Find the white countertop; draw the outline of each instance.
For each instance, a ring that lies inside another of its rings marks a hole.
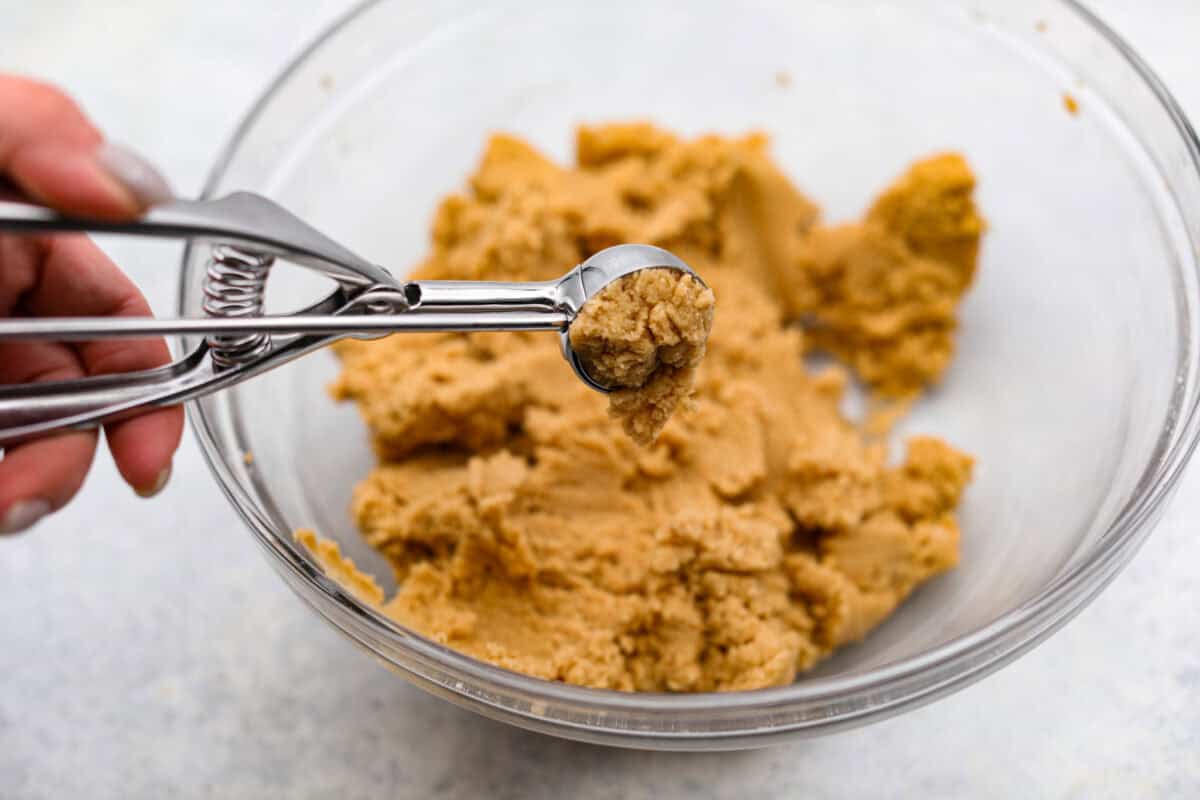
[[[411,688],[321,623],[275,576],[210,476],[189,433],[167,491],[152,503],[140,500],[121,483],[105,454],[77,502],[30,534],[0,543],[0,797],[369,797],[406,798],[735,797],[1186,797],[1200,797],[1200,543],[1200,463],[1189,469],[1176,500],[1135,561],[1091,607],[1034,652],[967,690],[901,717],[848,733],[754,752],[699,755],[620,751],[560,741],[490,722]],[[195,194],[237,120],[266,83],[301,45],[350,4],[341,0],[82,3],[68,0],[6,1],[0,15],[0,70],[16,69],[58,82],[72,91],[112,137],[133,145],[164,166],[180,194]],[[1195,120],[1200,120],[1200,72],[1195,68],[1200,9],[1194,0],[1096,0],[1091,4],[1157,68]],[[160,311],[171,311],[177,261],[173,245],[111,246]]]

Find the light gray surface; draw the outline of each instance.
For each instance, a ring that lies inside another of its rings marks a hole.
[[[895,797],[1194,797],[1200,795],[1200,537],[1200,468],[1191,468],[1168,515],[1129,569],[1079,618],[1026,658],[957,695],[891,721],[834,737],[749,753],[692,755],[604,750],[523,733],[476,717],[410,688],[317,620],[276,578],[218,490],[188,435],[167,492],[151,503],[135,498],[103,455],[88,486],[72,507],[25,537],[0,542],[0,797],[495,797]],[[181,194],[194,194],[241,113],[288,58],[348,4],[339,0],[308,2],[104,3],[1,0],[0,70],[18,69],[68,86],[112,137],[134,145],[164,167]],[[1194,58],[1200,11],[1194,0],[1155,0],[1153,15],[1135,0],[1093,3],[1156,67],[1195,119],[1200,119],[1200,78]],[[161,311],[172,310],[176,257],[172,245],[110,246]]]

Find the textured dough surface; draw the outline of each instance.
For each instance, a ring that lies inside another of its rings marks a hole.
[[[714,315],[714,292],[687,273],[654,267],[626,275],[588,299],[569,329],[570,344],[591,378],[616,390],[610,393],[609,412],[637,444],[651,444],[679,405],[691,406],[696,370],[703,358]]]
[[[405,625],[472,656],[531,675],[595,687],[643,691],[738,690],[785,684],[838,647],[866,635],[920,583],[954,566],[959,556],[956,506],[971,474],[972,458],[933,437],[910,438],[898,460],[889,460],[887,442],[865,432],[838,410],[849,376],[841,366],[810,371],[804,354],[815,348],[834,354],[880,396],[907,401],[940,376],[952,354],[956,303],[972,279],[983,224],[970,198],[974,179],[962,158],[948,153],[917,163],[879,198],[860,223],[822,227],[816,207],[769,161],[765,137],[681,139],[647,124],[584,127],[577,136],[577,166],[559,167],[514,137],[493,136],[467,191],[444,199],[434,221],[432,251],[417,273],[424,278],[549,280],[601,248],[624,241],[653,243],[676,252],[712,287],[719,307],[695,381],[694,408],[674,414],[650,447],[637,447],[606,412],[604,397],[586,388],[563,362],[554,337],[538,334],[427,334],[337,345],[343,368],[332,394],[359,404],[381,462],[354,492],[353,514],[367,541],[391,560],[401,588],[384,600],[361,578],[352,579],[362,595]],[[338,576],[356,571],[335,553],[317,551]]]

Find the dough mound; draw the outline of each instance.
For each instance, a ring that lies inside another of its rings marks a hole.
[[[571,345],[590,377],[615,390],[610,395],[609,413],[621,423],[626,433],[640,445],[650,445],[679,405],[690,401],[694,390],[695,374],[705,352],[705,345],[712,325],[715,301],[712,291],[689,274],[661,267],[642,270],[620,278],[588,300],[568,330]]]
[[[811,371],[804,358],[815,349],[831,353],[880,396],[910,399],[944,372],[953,350],[956,304],[972,279],[983,223],[970,199],[974,180],[963,159],[950,153],[917,163],[882,195],[858,224],[819,225],[817,208],[769,161],[765,137],[681,139],[647,124],[584,127],[578,134],[575,167],[558,166],[515,137],[493,136],[466,192],[444,199],[434,220],[431,250],[419,278],[550,280],[605,246],[640,241],[671,249],[705,278],[719,304],[703,361],[695,370],[694,408],[673,414],[650,447],[637,447],[607,413],[604,396],[584,386],[562,360],[555,337],[547,334],[423,334],[336,345],[343,366],[332,395],[358,404],[381,462],[356,489],[352,511],[363,536],[393,564],[400,589],[384,600],[344,557],[305,534],[311,550],[363,597],[406,626],[470,655],[532,676],[630,692],[740,690],[785,684],[835,650],[866,635],[921,583],[957,564],[960,536],[955,511],[972,471],[972,458],[935,438],[913,437],[899,459],[889,459],[887,442],[864,431],[839,411],[850,373],[840,365]]]

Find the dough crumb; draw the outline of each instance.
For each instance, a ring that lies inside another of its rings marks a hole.
[[[380,461],[355,489],[351,512],[365,539],[391,563],[399,588],[388,598],[333,547],[301,533],[330,572],[404,626],[483,661],[541,678],[622,691],[730,691],[782,685],[880,624],[915,588],[958,563],[958,505],[973,470],[971,457],[932,437],[912,437],[899,464],[891,462],[887,439],[871,434],[840,411],[853,374],[879,398],[912,399],[942,376],[952,358],[959,300],[972,282],[984,223],[973,203],[974,176],[961,156],[946,153],[914,164],[854,223],[821,225],[817,207],[770,161],[766,136],[681,138],[646,123],[587,126],[578,131],[575,165],[562,167],[513,136],[494,135],[465,191],[443,200],[434,219],[431,250],[414,277],[434,279],[550,280],[612,243],[641,242],[670,249],[702,275],[720,307],[705,343],[662,328],[693,353],[663,364],[643,392],[694,399],[690,413],[650,417],[640,432],[663,427],[651,446],[637,447],[595,393],[563,363],[556,337],[538,333],[410,334],[334,345],[343,366],[332,395],[357,403]],[[618,374],[643,376],[665,340],[653,313],[598,318],[628,322],[626,346],[613,349]],[[698,297],[682,304],[691,319],[680,330],[702,330],[712,301]],[[833,354],[841,364],[810,372],[804,358],[817,350]],[[619,417],[644,400],[618,391],[609,397]],[[632,283],[634,294],[665,277],[648,271]],[[895,420],[881,411],[880,429]]]
[[[588,300],[568,330],[569,340],[583,367],[594,380],[612,389],[608,413],[621,422],[626,433],[640,445],[651,445],[678,406],[692,402],[696,371],[704,355],[713,320],[715,302],[712,290],[685,272],[663,268],[652,268],[625,275]]]
[[[1078,115],[1080,108],[1079,103],[1071,93],[1064,93],[1062,97],[1064,106],[1068,113],[1073,116]]]

